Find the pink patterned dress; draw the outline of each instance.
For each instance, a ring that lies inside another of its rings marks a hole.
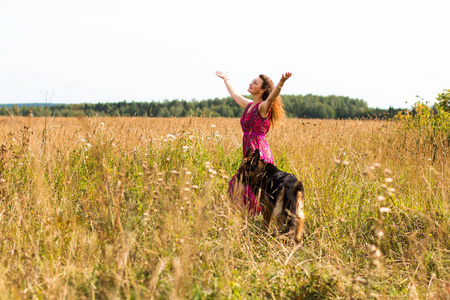
[[[251,108],[252,102],[246,106],[240,120],[241,126],[244,133],[243,138],[243,158],[250,147],[252,150],[259,149],[261,157],[265,162],[274,164],[274,161],[272,153],[267,141],[265,138],[265,134],[269,131],[270,125],[270,119],[271,111],[266,118],[262,118],[258,110],[259,105],[263,102],[257,104]],[[257,200],[253,194],[249,186],[244,186],[238,183],[238,173],[236,173],[229,183],[229,191],[232,198],[246,206],[251,213],[256,214],[261,214],[261,208]]]

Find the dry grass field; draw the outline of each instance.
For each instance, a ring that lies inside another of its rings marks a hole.
[[[291,239],[277,235],[273,229],[268,233],[262,231],[261,216],[251,216],[231,202],[227,193],[228,181],[238,167],[242,156],[241,143],[242,135],[238,119],[210,118],[50,118],[0,117],[0,299],[322,299],[339,298],[450,299],[450,155],[448,146],[437,138],[432,142],[418,130],[406,130],[401,123],[383,121],[287,119],[267,135],[278,168],[293,173],[303,181],[306,192],[306,221],[301,244],[295,245]]]

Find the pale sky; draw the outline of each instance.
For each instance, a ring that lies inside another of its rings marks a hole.
[[[431,103],[443,89],[450,89],[450,45],[449,0],[318,0],[314,1],[292,0],[260,1],[238,0],[217,1],[213,0],[76,0],[0,0],[0,104],[9,103],[44,102],[46,97],[53,103],[95,103],[99,102],[181,100],[220,98],[228,96],[225,86],[215,74],[216,69],[229,72],[235,86],[242,94],[246,94],[249,82],[261,73],[270,76],[276,83],[284,72],[292,72],[294,76],[285,83],[282,94],[307,94],[348,96],[366,101],[370,107],[410,107],[417,100],[416,95]]]

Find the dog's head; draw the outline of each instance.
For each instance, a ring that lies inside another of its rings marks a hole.
[[[260,153],[258,148],[252,154],[252,150],[253,149],[249,148],[239,168],[238,172],[240,175],[240,179],[244,185],[253,185],[257,179],[259,175],[261,175],[263,171],[265,166],[265,162],[260,158]]]

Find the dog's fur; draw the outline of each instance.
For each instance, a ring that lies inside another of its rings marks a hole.
[[[302,182],[293,175],[280,170],[272,164],[264,162],[260,157],[259,148],[253,153],[249,148],[239,168],[240,180],[242,184],[250,186],[252,191],[259,201],[261,207],[264,220],[268,230],[272,217],[277,221],[278,229],[282,234],[287,233],[294,229],[294,239],[299,244],[304,222],[304,188]]]

